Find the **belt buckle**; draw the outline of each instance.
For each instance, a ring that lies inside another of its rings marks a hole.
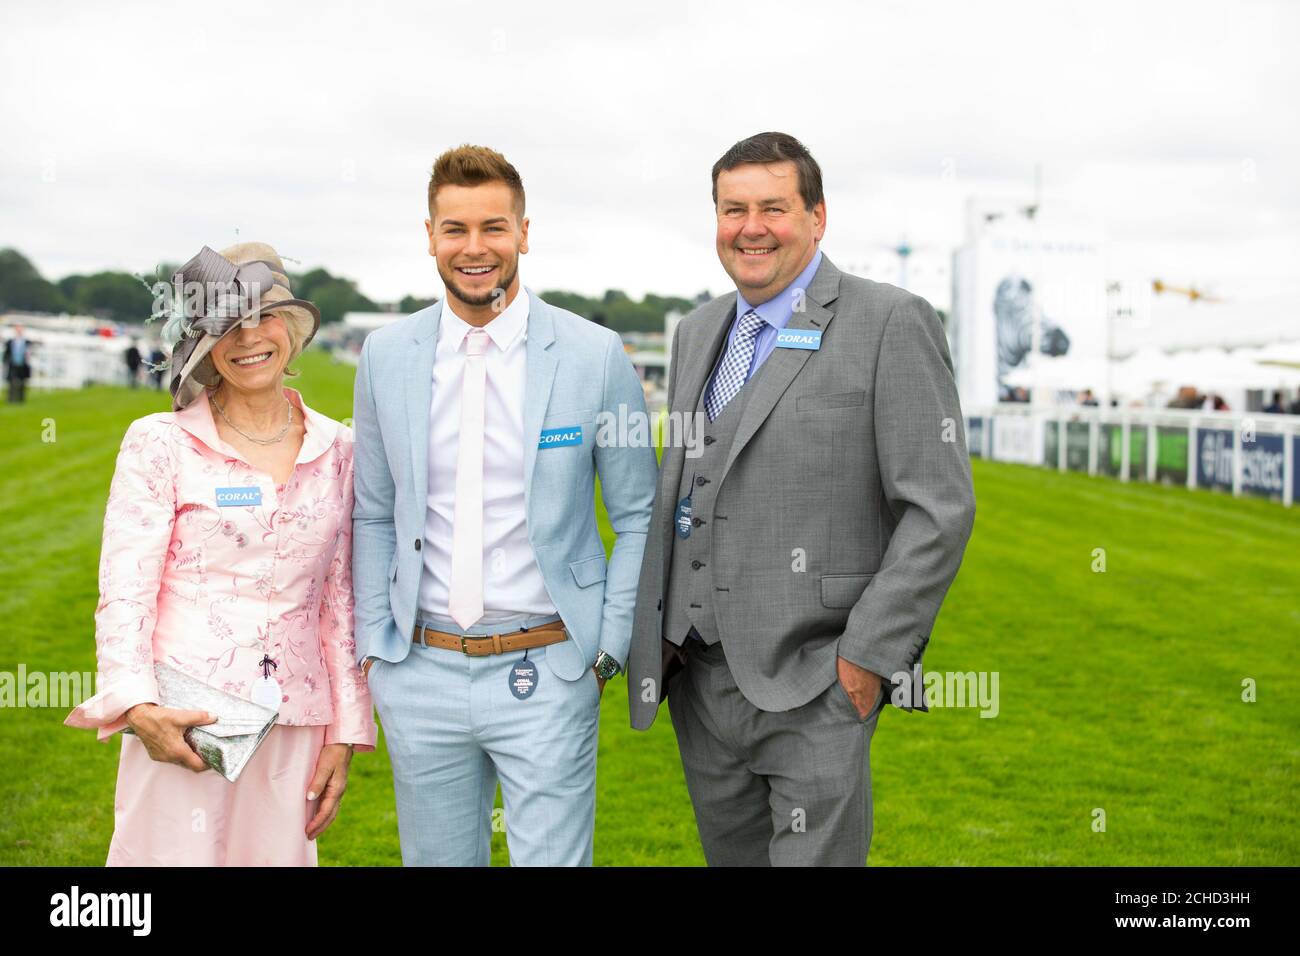
[[[469,656],[468,648],[466,642],[468,635],[462,635],[460,639],[460,648],[463,654]]]

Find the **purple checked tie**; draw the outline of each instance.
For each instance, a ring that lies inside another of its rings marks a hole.
[[[745,384],[750,364],[754,354],[757,334],[764,324],[764,320],[752,309],[742,316],[736,333],[728,347],[705,402],[705,409],[710,422],[714,421]]]

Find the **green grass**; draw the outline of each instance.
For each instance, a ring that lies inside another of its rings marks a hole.
[[[875,813],[872,865],[1294,865],[1300,862],[1300,821],[1294,800],[1300,759],[1298,685],[1300,514],[1266,502],[978,461],[974,463],[978,511],[975,531],[925,657],[929,671],[998,671],[1001,712],[989,720],[972,708],[935,708],[927,715],[884,710],[872,746]],[[26,407],[0,406],[0,514],[7,544],[0,556],[0,671],[93,671],[94,615],[102,512],[118,444],[129,421],[167,405],[159,393],[98,387],[77,392],[31,393]],[[93,732],[62,727],[65,708],[0,710],[0,865],[102,865],[111,832],[118,743],[96,744]],[[645,735],[629,729],[622,679],[607,686],[601,720],[595,860],[603,865],[697,865],[703,862],[667,714]],[[394,865],[400,863],[390,771],[382,742],[378,752],[356,756],[340,818],[319,842],[325,865]],[[298,363],[304,374],[294,382],[314,407],[339,419],[350,414],[352,370],[313,352]],[[1258,703],[1240,701],[1244,678],[1257,682]],[[504,834],[494,834],[493,862],[506,862]],[[1093,808],[1106,811],[1106,832],[1093,832]],[[41,441],[45,418],[54,421],[56,441]],[[1093,571],[1097,548],[1105,549],[1105,573]]]

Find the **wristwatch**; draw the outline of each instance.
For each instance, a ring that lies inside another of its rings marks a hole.
[[[594,665],[594,670],[597,676],[603,680],[608,680],[622,672],[622,669],[616,658],[602,650],[598,655]]]

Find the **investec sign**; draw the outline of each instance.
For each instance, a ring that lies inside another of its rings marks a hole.
[[[1256,494],[1281,497],[1283,491],[1284,451],[1284,437],[1279,435],[1257,434],[1254,442],[1242,442],[1242,491]],[[1219,429],[1197,429],[1197,484],[1202,487],[1214,486],[1231,489],[1233,482],[1233,434],[1231,430]]]

